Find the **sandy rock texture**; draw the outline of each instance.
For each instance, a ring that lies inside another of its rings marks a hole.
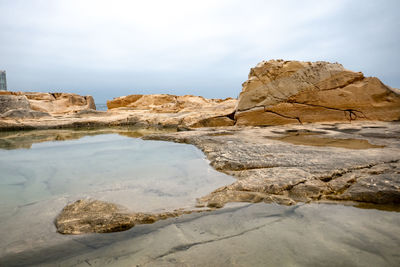
[[[42,129],[57,128],[73,128],[96,127],[123,126],[127,125],[145,127],[149,126],[166,128],[189,127],[209,127],[230,126],[234,125],[233,114],[237,103],[237,99],[207,99],[202,97],[192,96],[152,95],[133,95],[125,97],[121,97],[108,102],[110,110],[106,111],[99,111],[92,109],[89,104],[91,97],[86,97],[88,102],[84,105],[72,106],[63,110],[72,112],[61,114],[48,111],[46,116],[25,117],[7,116],[3,115],[0,119],[0,130]],[[50,102],[42,100],[37,100],[41,107],[46,107]],[[62,107],[66,103],[55,101],[52,105]],[[27,96],[23,96],[27,98],[32,109],[32,101]],[[75,103],[76,98],[71,98],[70,102]],[[40,112],[42,111],[29,110],[29,112]],[[83,97],[80,97],[82,103],[84,104]]]
[[[264,127],[227,128],[218,130],[205,128],[201,130],[145,136],[144,139],[163,140],[193,144],[202,150],[210,161],[211,166],[238,179],[235,183],[218,189],[208,195],[198,199],[198,206],[221,207],[226,203],[242,201],[247,202],[273,202],[289,205],[299,202],[322,201],[353,201],[362,203],[385,204],[400,204],[400,123],[355,123],[351,124],[317,124]]]
[[[64,234],[104,233],[116,232],[128,230],[137,224],[146,224],[153,223],[156,221],[192,213],[192,211],[176,210],[171,212],[153,213],[129,213],[125,211],[123,207],[118,206],[115,204],[97,200],[79,200],[66,206],[57,217],[55,220],[55,224],[58,232]]]
[[[207,127],[230,126],[234,125],[233,114],[238,100],[230,98],[224,99],[209,99],[199,96],[188,95],[180,96],[165,94],[154,94],[152,95],[132,95],[119,97],[107,102],[108,109],[111,110],[119,109],[128,110],[134,113],[142,113],[149,118],[150,121],[154,121],[154,116],[150,114],[157,114],[170,124],[180,124],[181,126],[200,127]],[[162,120],[156,123],[163,123]]]
[[[251,69],[247,81],[243,85],[235,115],[236,125],[278,125],[294,123],[317,122],[329,121],[334,122],[360,120],[394,121],[400,119],[400,91],[385,85],[376,77],[366,77],[360,72],[355,72],[345,69],[341,64],[325,62],[310,62],[275,60],[262,61],[255,67]]]
[[[49,93],[27,92],[20,92],[2,91],[0,94],[0,117],[3,119],[15,120],[22,119],[31,119],[35,120],[46,117],[48,118],[54,116],[64,115],[70,113],[75,113],[81,111],[92,110],[96,109],[93,97],[89,96],[82,96],[70,93]]]

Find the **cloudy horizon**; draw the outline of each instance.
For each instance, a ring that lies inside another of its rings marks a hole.
[[[361,71],[367,76],[376,76],[389,86],[400,88],[399,61],[400,21],[398,17],[400,2],[395,0],[375,1],[348,0],[328,1],[213,1],[135,1],[119,0],[115,1],[91,0],[82,1],[20,0],[10,1],[0,0],[1,15],[0,20],[0,68],[7,71],[8,90],[21,91],[52,91],[71,92],[84,95],[93,95],[97,103],[104,103],[108,99],[124,95],[160,93],[200,95],[211,98],[237,97],[251,67],[263,60],[275,59],[340,62],[345,68],[355,71]]]

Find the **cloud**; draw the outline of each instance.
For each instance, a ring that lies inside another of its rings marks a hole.
[[[171,93],[182,94],[189,93],[213,97],[237,96],[250,68],[262,60],[273,58],[338,61],[348,68],[379,77],[391,86],[400,87],[400,77],[397,65],[400,58],[398,48],[400,27],[396,12],[400,5],[397,1],[351,1],[347,0],[329,1],[176,1],[131,1],[117,0],[113,1],[93,0],[80,1],[72,0],[57,1],[45,0],[21,1],[0,1],[0,7],[4,16],[0,16],[0,67],[7,70],[9,88],[16,90],[36,90],[40,91],[61,90],[94,95],[99,103],[116,96],[134,93]]]

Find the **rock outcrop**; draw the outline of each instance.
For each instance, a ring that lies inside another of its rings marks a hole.
[[[198,207],[206,206],[214,208],[218,208],[229,202],[272,202],[289,205],[299,202],[322,201],[352,201],[363,203],[398,205],[400,201],[400,153],[399,124],[386,122],[354,122],[350,124],[316,124],[242,128],[210,129],[144,136],[143,139],[172,141],[193,144],[202,150],[210,161],[210,165],[217,170],[236,177],[238,180],[232,184],[218,189],[208,195],[198,199]]]
[[[366,77],[360,72],[355,72],[347,70],[341,65],[337,63],[319,62],[309,62],[274,60],[260,62],[256,67],[251,69],[248,79],[243,85],[235,115],[236,125],[277,125],[293,123],[334,121],[372,120],[391,121],[400,119],[400,94],[397,89],[393,89],[383,84],[379,79],[372,77]]]
[[[48,113],[52,115],[60,115],[70,113],[75,113],[81,111],[92,109],[94,110],[96,109],[93,97],[91,96],[81,96],[76,94],[70,93],[51,93],[29,92],[14,92],[7,91],[3,92],[0,92],[0,97],[13,99],[15,103],[17,102],[21,104],[23,101],[25,103],[23,107],[19,105],[18,109],[22,109]]]
[[[15,105],[29,105],[30,109],[19,107],[16,112],[4,107],[0,114],[0,129],[7,130],[53,128],[70,128],[116,126],[132,125],[148,127],[179,128],[219,127],[230,126],[253,126],[312,123],[317,122],[347,122],[363,120],[372,121],[393,121],[400,120],[400,90],[384,85],[378,78],[366,77],[360,72],[351,72],[338,63],[271,60],[262,62],[250,71],[249,78],[243,85],[243,89],[238,100],[230,98],[224,99],[210,99],[190,95],[180,96],[165,94],[143,95],[130,95],[116,98],[107,102],[108,111],[96,111],[93,97],[62,93],[40,93],[0,92],[1,97],[14,96]],[[6,102],[11,100],[0,100]]]
[[[57,217],[55,220],[55,225],[59,233],[66,234],[102,233],[116,232],[128,230],[137,224],[146,224],[153,223],[159,220],[163,220],[169,218],[191,213],[194,211],[177,210],[170,212],[166,212],[153,214],[149,213],[130,213],[124,210],[124,208],[112,203],[96,200],[79,200],[66,206]],[[197,210],[195,212],[208,211],[206,210]]]
[[[128,108],[134,110],[147,110],[159,113],[175,113],[185,111],[199,111],[199,109],[203,109],[220,110],[224,112],[228,105],[230,108],[235,101],[231,98],[223,99],[209,99],[199,96],[187,95],[181,96],[165,94],[153,94],[151,95],[131,95],[114,98],[113,100],[107,101],[107,105],[108,109],[121,108]]]
[[[233,113],[237,103],[236,99],[229,98],[225,99],[207,99],[203,97],[190,95],[180,96],[165,94],[154,94],[152,95],[132,95],[119,97],[107,102],[108,109],[114,112],[128,112],[132,115],[139,115],[152,124],[164,124],[194,127],[207,127],[230,126],[234,126]]]

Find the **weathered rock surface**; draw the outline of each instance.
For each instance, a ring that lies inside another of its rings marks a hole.
[[[113,100],[107,101],[107,105],[108,109],[121,108],[129,108],[135,110],[149,110],[153,112],[166,113],[175,113],[183,111],[199,111],[199,109],[204,109],[219,110],[223,112],[228,108],[231,113],[233,111],[232,108],[236,103],[232,98],[223,99],[209,99],[199,96],[187,95],[181,96],[165,94],[154,94],[150,95],[132,95],[115,98]]]
[[[378,78],[366,77],[360,72],[348,71],[339,63],[271,60],[262,62],[250,71],[249,78],[243,85],[243,89],[238,100],[229,98],[225,99],[207,99],[202,97],[189,95],[181,96],[164,94],[144,95],[130,95],[116,98],[107,102],[109,111],[94,111],[95,107],[93,97],[62,93],[42,93],[0,92],[0,95],[25,96],[29,102],[30,110],[49,113],[53,118],[38,113],[20,112],[10,113],[0,119],[0,129],[5,130],[54,128],[72,128],[135,125],[169,127],[208,127],[274,125],[322,122],[338,122],[359,120],[380,121],[391,121],[400,120],[400,90],[384,85]],[[25,100],[20,97],[18,106]]]
[[[28,92],[19,92],[3,91],[5,92],[0,92],[0,96],[3,97],[9,96],[10,97],[14,96],[20,99],[24,97],[27,99],[29,106],[20,107],[28,110],[30,109],[35,111],[44,112],[54,115],[57,115],[69,113],[77,113],[75,112],[91,109],[96,109],[93,97],[91,96],[81,96],[76,94],[68,93],[50,93]]]
[[[233,113],[237,103],[237,100],[231,98],[223,99],[209,99],[199,96],[188,95],[180,96],[165,94],[155,94],[151,95],[132,95],[119,97],[107,102],[108,110],[119,109],[128,110],[133,114],[141,114],[154,124],[166,124],[195,127],[209,127],[230,126],[234,126]],[[159,118],[157,123],[157,118]]]
[[[94,232],[106,233],[107,232],[113,232],[126,230],[134,226],[134,220],[129,214],[121,212],[120,208],[114,204],[98,201],[79,200],[66,206],[55,220],[55,224],[58,232],[66,234],[76,234]]]
[[[28,116],[22,120],[16,120],[14,116],[0,118],[0,130],[40,129],[57,128],[107,127],[110,126],[123,126],[128,125],[135,126],[172,128],[183,127],[209,127],[234,126],[233,113],[237,103],[236,99],[227,99],[223,100],[215,99],[206,99],[201,97],[189,96],[155,95],[134,95],[116,99],[112,101],[109,111],[96,111],[92,109],[86,109],[87,105],[79,105],[74,108],[73,107],[64,109],[66,111],[73,110],[73,112],[63,114],[48,112],[54,116],[41,119],[37,117]],[[66,103],[57,101],[50,105],[63,105]],[[45,107],[51,103],[44,101],[40,106]],[[34,96],[27,96],[31,106],[33,102],[28,98]],[[134,101],[139,96],[140,100]]]
[[[337,63],[319,62],[309,62],[274,60],[262,62],[250,70],[248,79],[243,85],[235,115],[236,125],[277,125],[293,123],[320,122],[329,121],[334,122],[358,120],[370,120],[391,121],[400,119],[400,92],[383,84],[379,79],[372,77],[366,77],[360,72],[355,72],[347,70],[341,65]]]
[[[218,170],[234,176],[239,180],[228,186],[220,188],[198,200],[198,206],[221,207],[226,203],[239,201],[252,202],[275,202],[288,205],[298,202],[341,200],[380,204],[393,204],[398,205],[400,201],[400,123],[356,123],[350,124],[319,124],[278,126],[265,128],[228,128],[219,130],[211,129],[145,136],[144,139],[165,140],[193,144],[200,148],[207,156],[212,166]],[[295,144],[284,139],[287,135],[300,137]],[[316,144],[312,144],[313,137]]]
[[[28,100],[26,96],[5,95],[0,94],[0,114],[2,114],[6,112],[11,110],[22,109],[28,110],[30,109],[30,105]]]
[[[128,230],[136,224],[144,224],[153,223],[156,221],[191,213],[193,211],[176,210],[172,212],[166,212],[154,214],[146,213],[129,213],[122,208],[114,204],[97,200],[79,200],[66,206],[57,217],[55,220],[55,224],[59,233],[66,234],[100,233],[116,232]]]

